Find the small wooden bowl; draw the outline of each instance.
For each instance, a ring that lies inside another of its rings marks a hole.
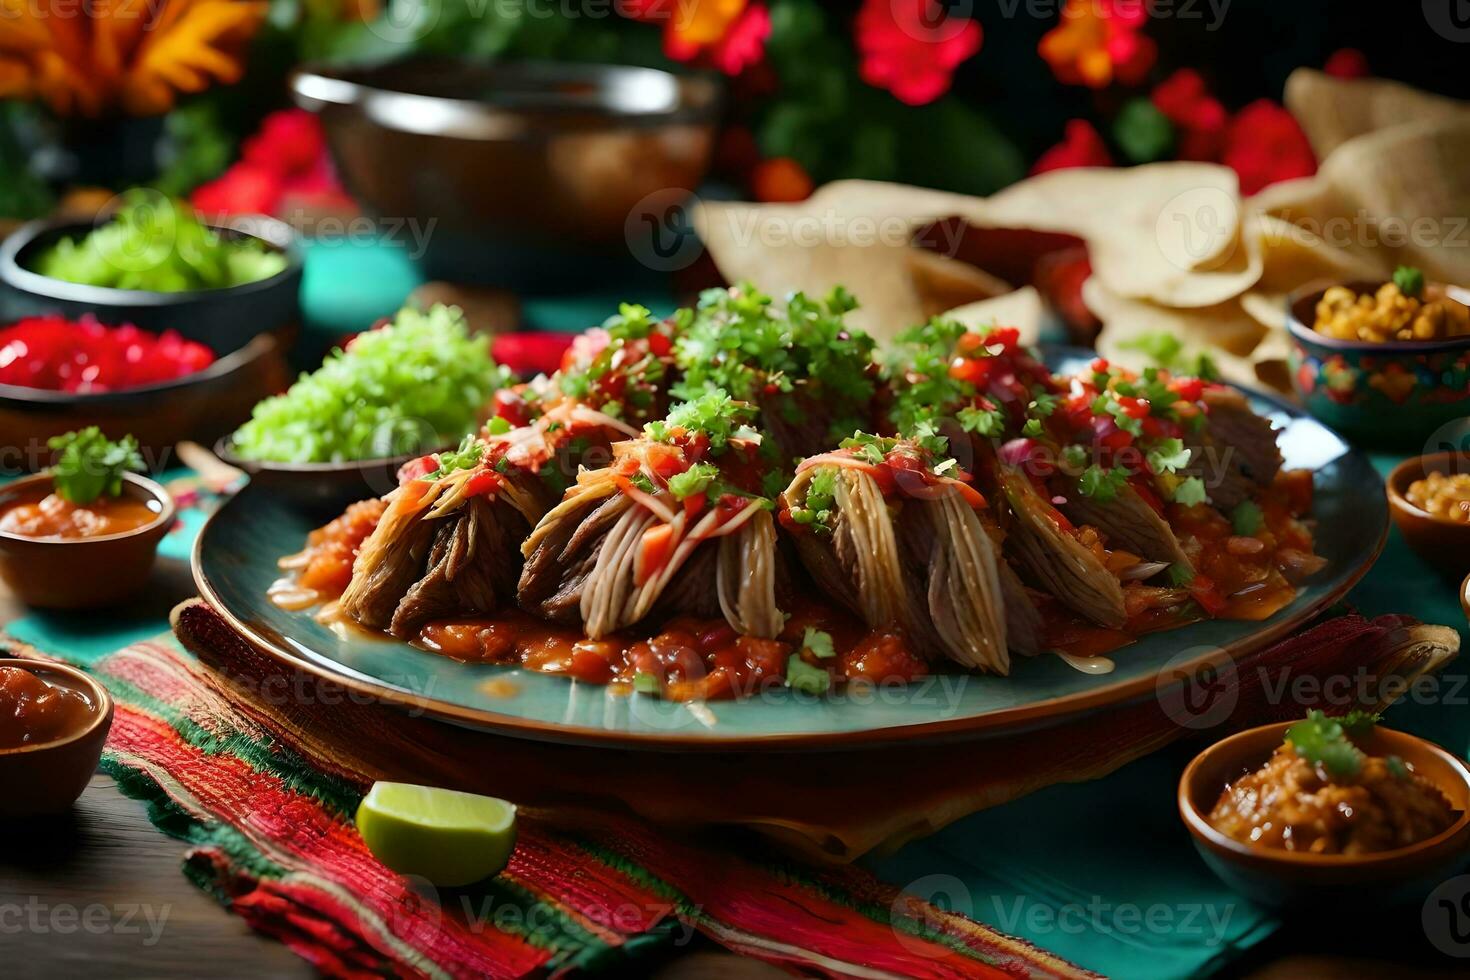
[[[1431,472],[1450,473],[1470,473],[1470,455],[1456,452],[1443,452],[1409,459],[1394,468],[1385,482],[1392,519],[1413,551],[1438,570],[1457,579],[1470,572],[1470,524],[1445,520],[1419,508],[1407,499],[1408,486]]]
[[[1470,861],[1470,769],[1451,753],[1417,736],[1378,727],[1356,742],[1370,755],[1396,755],[1440,789],[1460,816],[1445,832],[1410,846],[1367,855],[1322,855],[1252,847],[1226,836],[1209,824],[1208,815],[1228,784],[1265,764],[1294,722],[1282,722],[1250,729],[1225,739],[1206,749],[1187,766],[1178,788],[1178,809],[1197,849],[1207,865],[1233,889],[1269,907],[1373,903],[1393,904],[1419,900]]]
[[[98,608],[113,605],[140,592],[147,584],[160,542],[173,525],[176,509],[167,489],[153,481],[131,473],[124,474],[124,494],[157,504],[157,518],[148,524],[127,532],[87,538],[32,538],[0,531],[0,578],[23,603],[39,608],[66,609]],[[0,508],[52,481],[50,473],[41,473],[11,482],[0,489]]]
[[[392,457],[331,463],[284,463],[243,459],[235,453],[232,438],[227,436],[215,443],[214,452],[222,461],[247,473],[253,483],[290,502],[300,509],[314,513],[329,514],[357,501],[382,496],[398,486],[397,473],[403,465],[426,454],[419,452]]]
[[[16,748],[0,748],[0,785],[6,789],[0,796],[0,817],[22,817],[64,812],[83,792],[97,767],[112,720],[114,708],[111,696],[99,682],[76,668],[52,662],[3,657],[0,666],[17,667],[31,671],[45,680],[57,680],[83,693],[93,705],[93,717],[85,727],[60,739]]]

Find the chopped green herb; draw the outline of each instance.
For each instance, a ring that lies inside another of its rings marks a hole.
[[[1184,505],[1192,505],[1206,503],[1210,499],[1202,479],[1198,477],[1191,476],[1179,482],[1173,493],[1172,501]]]
[[[809,626],[804,633],[802,644],[803,649],[807,650],[820,659],[829,659],[837,656],[832,636],[826,632]]]
[[[957,341],[969,330],[960,322],[936,317],[925,324],[908,329],[898,334],[884,359],[884,373],[895,393],[895,402],[890,418],[899,429],[906,430],[918,419],[934,412],[951,412],[956,406],[973,399],[976,393],[973,385],[952,377],[948,371]],[[975,416],[976,409],[960,409],[960,420],[967,430],[985,436],[1000,437],[1005,417],[1000,416],[995,427]],[[966,423],[966,411],[970,412],[971,423]]]
[[[756,410],[748,404],[733,399],[722,389],[717,388],[705,392],[695,399],[675,406],[668,414],[666,421],[658,421],[645,425],[645,433],[656,441],[667,441],[673,428],[704,434],[708,439],[712,451],[718,452],[724,449],[732,438],[754,439],[756,432],[748,426],[755,418]]]
[[[1194,580],[1195,574],[1192,568],[1186,562],[1175,562],[1168,567],[1168,577],[1172,587],[1179,588],[1187,586]]]
[[[699,462],[694,464],[686,471],[670,477],[667,482],[668,488],[679,501],[705,492],[720,477],[720,470],[715,464],[707,462]]]
[[[1121,468],[1105,468],[1097,464],[1092,464],[1083,471],[1078,482],[1078,491],[1085,496],[1103,502],[1114,500],[1128,480],[1128,472]]]
[[[1321,710],[1311,710],[1305,720],[1292,725],[1287,731],[1286,740],[1303,759],[1326,770],[1331,776],[1352,777],[1360,770],[1365,755],[1351,742],[1350,735],[1365,735],[1377,721],[1377,716],[1355,710],[1340,718],[1327,717]]]
[[[1004,435],[1006,419],[1004,413],[998,409],[987,409],[968,406],[959,410],[957,417],[961,426],[965,431],[989,438],[999,438]]]
[[[635,692],[643,694],[658,694],[661,690],[659,679],[655,674],[639,671],[634,674],[632,687]]]
[[[1160,331],[1142,334],[1137,337],[1119,344],[1121,349],[1137,351],[1143,354],[1158,366],[1180,375],[1195,376],[1208,380],[1216,380],[1219,376],[1218,368],[1206,352],[1187,354],[1179,338],[1169,333]]]
[[[1045,431],[1044,425],[1040,419],[1034,418],[1027,419],[1022,428],[1022,432],[1024,436],[1035,438],[1042,436]]]
[[[1264,523],[1263,513],[1259,505],[1249,499],[1241,503],[1232,511],[1231,518],[1235,534],[1242,536],[1254,536],[1260,531]]]
[[[481,462],[484,452],[484,445],[476,441],[473,436],[466,436],[456,450],[442,452],[437,455],[438,465],[436,469],[422,477],[423,480],[432,482],[443,478],[454,472],[473,468]]]
[[[787,683],[792,689],[805,693],[816,695],[825,693],[831,687],[831,677],[826,669],[808,664],[797,654],[791,654],[788,660],[786,677]]]
[[[1420,297],[1424,289],[1425,279],[1422,271],[1415,267],[1399,266],[1393,274],[1393,281],[1403,295],[1416,298]]]
[[[487,422],[486,429],[489,434],[494,435],[501,435],[510,432],[513,427],[509,421],[503,417],[497,415],[493,417]]]
[[[640,470],[634,473],[629,479],[630,483],[643,492],[651,494],[655,493],[656,489],[650,477]]]
[[[121,494],[124,472],[142,472],[145,468],[136,439],[130,434],[115,442],[108,440],[96,426],[50,438],[48,446],[59,454],[57,464],[50,470],[57,495],[74,505],[86,505],[103,496],[116,497]]]
[[[1156,473],[1175,473],[1188,465],[1192,454],[1191,450],[1185,447],[1181,439],[1175,438],[1164,438],[1157,441],[1148,452],[1146,457],[1150,468]]]

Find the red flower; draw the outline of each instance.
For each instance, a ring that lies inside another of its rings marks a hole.
[[[1178,139],[1176,158],[1184,160],[1205,161],[1217,160],[1223,147],[1227,115],[1223,105],[1207,92],[1203,78],[1192,69],[1181,69],[1157,86],[1152,93],[1152,102],[1175,126]]]
[[[283,176],[297,174],[311,169],[325,155],[325,141],[320,120],[309,111],[298,109],[286,109],[267,115],[256,133],[242,142],[241,160],[272,171]]]
[[[866,0],[853,23],[860,57],[860,75],[866,83],[888,91],[907,105],[922,105],[933,101],[949,90],[953,72],[958,65],[979,51],[983,37],[980,24],[970,19],[948,16],[939,0]]]
[[[1222,162],[1238,172],[1242,194],[1250,195],[1275,182],[1313,175],[1316,171],[1316,158],[1307,138],[1296,121],[1287,110],[1267,98],[1250,104],[1238,112],[1228,125]]]
[[[751,176],[752,191],[757,200],[768,203],[801,201],[809,197],[813,190],[813,181],[799,162],[788,157],[777,157],[760,162],[754,169]]]
[[[1075,118],[1066,124],[1063,141],[1044,152],[1032,168],[1032,175],[1049,171],[1076,167],[1111,166],[1113,161],[1101,136],[1089,122]]]
[[[766,40],[770,32],[769,12],[764,5],[743,0],[625,0],[624,12],[634,19],[664,25],[663,45],[665,54],[673,60],[689,62],[706,55],[714,66],[729,75],[736,75],[762,60]]]
[[[760,62],[764,55],[764,47],[771,28],[769,12],[763,4],[757,3],[747,7],[726,33],[710,50],[711,58],[717,68],[729,76],[738,75],[747,68]]]
[[[1324,73],[1334,77],[1348,79],[1367,77],[1370,73],[1366,57],[1362,51],[1351,48],[1344,48],[1336,51],[1328,58],[1324,66]]]
[[[1048,63],[1059,81],[1098,89],[1106,87],[1115,80],[1126,85],[1139,84],[1154,63],[1158,52],[1155,41],[1140,32],[1148,20],[1147,4],[1127,0],[1068,0],[1062,10],[1060,24],[1044,35],[1038,45],[1038,52]]]
[[[284,178],[269,169],[250,162],[242,161],[232,166],[217,178],[196,188],[191,195],[191,202],[195,209],[206,216],[219,216],[237,214],[273,214],[280,203],[284,190]]]

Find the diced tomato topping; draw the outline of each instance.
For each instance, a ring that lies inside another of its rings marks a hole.
[[[1219,592],[1213,580],[1202,574],[1197,573],[1188,586],[1192,597],[1209,615],[1214,616],[1218,615],[1226,609],[1227,605],[1226,599]]]
[[[671,525],[659,523],[647,529],[642,535],[639,568],[636,583],[641,586],[662,571],[672,556],[673,548],[673,529]]]
[[[693,494],[683,500],[683,508],[686,515],[691,519],[703,510],[707,502],[707,497],[705,493],[702,492]]]
[[[402,464],[397,473],[397,479],[400,485],[420,479],[438,468],[437,459],[432,455],[426,455]]]
[[[483,468],[469,478],[465,490],[465,496],[472,497],[492,493],[500,489],[502,481],[497,473],[490,469]]]
[[[662,333],[656,331],[649,334],[647,340],[650,352],[656,357],[664,357],[670,354],[672,349],[672,343],[669,337]]]
[[[1169,390],[1180,396],[1181,399],[1188,401],[1198,401],[1202,396],[1204,388],[1204,382],[1198,378],[1176,378],[1169,383]]]
[[[994,362],[993,358],[977,358],[955,357],[951,364],[949,372],[951,377],[979,388],[984,388],[990,375]]]

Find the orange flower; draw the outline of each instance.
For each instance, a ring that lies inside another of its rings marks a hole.
[[[1114,0],[1067,0],[1061,14],[1061,24],[1044,34],[1037,49],[1061,82],[1101,89],[1116,80],[1125,84],[1135,84],[1143,79],[1156,58],[1156,44],[1140,31],[1148,17],[1146,5],[1137,3],[1119,3]]]
[[[243,48],[267,14],[268,0],[94,0],[90,3],[49,10],[44,0],[0,0],[0,96],[42,100],[57,114],[95,116],[117,109],[138,116],[160,114],[172,108],[177,94],[198,92],[216,83],[233,83],[241,77]]]
[[[702,46],[712,45],[721,40],[746,7],[748,0],[676,0],[673,19],[668,25],[667,32],[683,44]]]

